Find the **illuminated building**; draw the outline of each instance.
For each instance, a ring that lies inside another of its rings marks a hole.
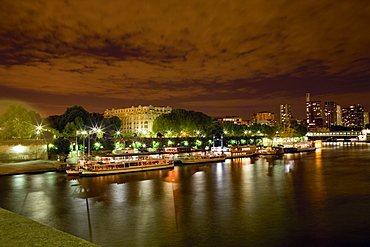
[[[122,122],[122,127],[121,131],[124,133],[135,133],[139,135],[146,134],[150,133],[152,129],[153,123],[156,118],[162,114],[168,114],[173,110],[169,106],[163,107],[156,107],[151,105],[147,106],[143,106],[139,105],[138,107],[125,108],[119,109],[107,109],[104,113],[104,117],[109,118],[115,116],[119,117]]]
[[[322,111],[321,101],[311,101],[309,92],[306,95],[306,117],[307,125],[309,130],[316,130],[321,128],[324,126],[323,109]]]
[[[364,117],[364,108],[362,105],[356,104],[357,105],[353,105],[347,108],[342,108],[342,116],[343,126],[346,127],[364,127],[365,118]]]
[[[324,105],[325,124],[325,127],[329,129],[334,126],[339,125],[337,119],[338,116],[337,111],[337,104],[334,102],[325,102]]]
[[[342,110],[340,105],[337,105],[337,111],[336,109],[337,119],[337,125],[341,126],[343,125],[342,120]]]
[[[255,121],[253,122],[264,124],[271,124],[275,123],[275,117],[274,113],[265,111],[263,112],[258,112],[257,114],[253,114],[252,119]]]
[[[280,107],[280,123],[282,123],[290,121],[292,119],[292,115],[291,106],[290,104],[281,104]]]
[[[364,112],[364,128],[368,123],[369,125],[369,112]]]
[[[227,122],[231,122],[235,124],[241,125],[242,124],[246,124],[246,121],[243,121],[241,117],[235,116],[225,116],[227,117],[223,117],[214,119],[214,122],[217,122],[223,124],[221,123]]]

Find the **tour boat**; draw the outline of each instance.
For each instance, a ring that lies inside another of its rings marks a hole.
[[[92,165],[97,163],[97,161],[89,159],[83,158],[82,158],[78,160],[77,163],[74,168],[73,168],[66,170],[67,175],[72,176],[76,176],[80,175],[80,172],[83,167],[88,167]]]
[[[249,157],[258,155],[257,148],[254,146],[238,146],[234,147],[230,147],[226,148],[223,152],[223,154],[225,154],[227,159],[238,158]]]
[[[225,155],[193,155],[195,156],[190,156],[180,159],[180,162],[183,164],[192,164],[203,163],[216,162],[220,162],[225,161],[226,157]]]
[[[168,159],[164,158],[157,154],[123,154],[119,155],[113,155],[102,157],[95,157],[87,160],[85,159],[80,159],[76,165],[76,168],[65,171],[69,175],[89,176],[108,175],[134,172],[154,170],[173,168],[174,164],[173,160]]]
[[[259,147],[257,152],[262,155],[277,155],[282,154],[284,153],[284,149],[281,147],[261,147],[260,149]]]
[[[124,160],[109,162],[98,162],[95,164],[80,167],[79,172],[79,176],[89,176],[108,175],[124,173],[136,172],[153,170],[174,168],[174,161],[167,159],[133,159],[131,160]]]
[[[297,142],[295,143],[284,143],[284,152],[287,153],[295,153],[306,152],[315,151],[316,149],[312,142]]]
[[[284,152],[287,153],[294,153],[307,152],[314,151],[317,149],[314,147],[308,147],[306,148],[284,148]]]

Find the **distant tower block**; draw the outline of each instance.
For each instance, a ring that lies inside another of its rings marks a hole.
[[[310,99],[310,93],[306,93],[306,102],[312,101]]]

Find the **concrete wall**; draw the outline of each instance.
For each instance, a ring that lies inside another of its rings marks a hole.
[[[5,162],[13,162],[20,161],[35,160],[39,159],[44,160],[48,160],[47,147],[47,143],[43,140],[10,140],[8,141],[0,141],[0,161]]]

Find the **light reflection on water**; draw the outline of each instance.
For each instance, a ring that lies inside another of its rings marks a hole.
[[[243,158],[212,164],[177,166],[172,170],[166,170],[86,178],[69,177],[61,173],[51,173],[9,176],[0,177],[0,206],[44,224],[54,227],[103,246],[272,246],[318,246],[365,245],[370,243],[368,232],[370,225],[370,146],[329,147],[310,153]]]

